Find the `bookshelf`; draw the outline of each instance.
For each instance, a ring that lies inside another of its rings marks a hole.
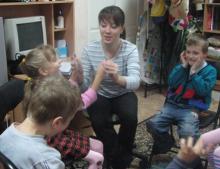
[[[205,0],[204,7],[204,14],[203,31],[205,33],[209,33],[220,34],[220,1],[215,1],[215,0],[211,2],[209,1],[211,0]]]
[[[203,26],[203,34],[204,34],[206,38],[208,38],[212,36],[220,36],[220,0],[205,0],[204,5],[204,9]],[[214,59],[213,57],[209,57],[208,55],[207,61],[213,63],[214,65],[218,65],[220,64],[220,60],[218,59]],[[220,91],[220,87],[219,70],[217,70],[218,72],[218,79],[215,87],[214,90]]]
[[[51,46],[55,47],[56,41],[62,39],[66,40],[68,47],[69,54],[73,54],[74,52],[74,0],[51,1],[47,0],[49,1],[26,2],[12,2],[0,3],[0,17],[7,18],[25,17],[32,16],[45,16],[46,27],[47,39],[48,44],[53,45]],[[56,19],[58,15],[58,14],[59,9],[63,11],[64,21],[64,28],[58,28],[58,29],[55,27],[56,23]]]

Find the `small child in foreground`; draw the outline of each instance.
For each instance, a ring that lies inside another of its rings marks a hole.
[[[65,79],[59,73],[54,75],[35,80],[32,80],[26,85],[25,90],[25,94],[23,103],[24,105],[24,110],[27,115],[26,119],[21,123],[13,123],[10,127],[6,129],[0,137],[0,145],[5,145],[0,147],[0,151],[8,158],[19,168],[29,169],[33,168],[38,169],[64,169],[65,167],[64,163],[61,160],[61,156],[59,152],[55,149],[47,145],[45,137],[51,137],[63,131],[69,124],[78,110],[82,107],[79,89],[73,86]]]

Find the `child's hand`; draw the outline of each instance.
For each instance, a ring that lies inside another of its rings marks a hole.
[[[194,63],[191,67],[190,72],[190,74],[192,74],[196,73],[196,69],[197,70],[201,67],[203,63],[203,59],[202,59],[199,57]]]
[[[191,162],[199,156],[194,152],[193,147],[193,138],[191,137],[187,138],[189,139],[185,139],[181,138],[180,141],[180,150],[177,156],[177,157],[186,162],[189,163]]]
[[[101,82],[102,81],[105,74],[104,62],[102,62],[99,66],[96,72],[94,80],[91,86],[91,88],[95,90],[96,91],[97,91]]]
[[[182,63],[184,67],[187,67],[188,65],[188,61],[187,60],[185,51],[184,51],[180,54],[180,58]]]
[[[78,84],[81,84],[83,81],[83,73],[82,66],[80,62],[79,58],[75,57],[71,59],[73,60],[71,62],[72,68],[72,72],[70,78],[70,79],[74,81]]]
[[[100,79],[104,79],[103,78],[105,74],[104,62],[102,62],[98,67],[97,71],[96,72],[96,76],[99,76]]]
[[[215,146],[211,144],[209,145],[204,145],[204,143],[202,139],[203,138],[199,138],[199,139],[196,143],[193,148],[193,150],[195,153],[196,154],[199,156],[203,156],[208,154],[210,152],[214,150]]]
[[[206,155],[213,150],[214,146],[212,145],[210,145],[204,146],[203,140],[201,138],[197,141],[195,145],[193,147],[193,139],[194,138],[190,137],[186,140],[187,139],[181,139],[180,142],[180,150],[177,156],[182,160],[188,163],[189,163],[196,159],[197,157]]]

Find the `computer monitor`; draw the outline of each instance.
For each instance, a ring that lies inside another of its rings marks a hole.
[[[19,55],[22,54],[26,54],[32,49],[39,45],[43,44],[47,44],[46,30],[45,25],[45,20],[44,16],[30,16],[32,17],[27,17],[13,18],[5,19],[4,22],[5,39],[6,43],[6,51],[8,60],[14,60],[18,59]]]

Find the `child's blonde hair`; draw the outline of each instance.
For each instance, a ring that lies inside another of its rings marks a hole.
[[[63,76],[59,74],[54,74],[56,75],[51,75],[40,79],[34,80],[29,81],[26,85],[25,90],[25,94],[24,98],[23,103],[24,112],[38,124],[44,124],[50,120],[55,118],[61,115],[65,121],[79,109],[82,103],[79,89],[77,87],[73,87]]]
[[[56,53],[56,52],[52,46],[48,45],[42,45],[37,47],[28,53],[26,57],[24,58],[20,64],[20,67],[23,73],[27,75],[32,78],[36,78],[39,77],[39,69],[42,68],[46,68],[50,63],[51,62],[56,61],[57,58]]]
[[[190,35],[189,36],[187,40],[186,45],[187,46],[191,46],[196,45],[196,46],[198,45],[202,47],[202,51],[203,53],[207,53],[208,52],[208,48],[209,44],[207,40],[206,40],[202,34],[195,33]]]

